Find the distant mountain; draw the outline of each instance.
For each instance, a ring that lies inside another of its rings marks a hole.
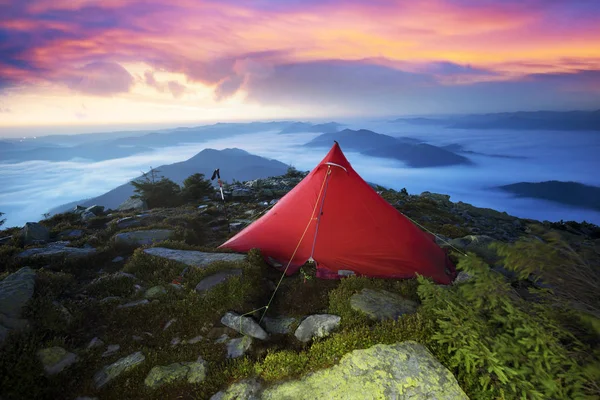
[[[337,132],[342,125],[335,122],[331,122],[322,124],[318,124],[314,125],[310,123],[300,122],[296,122],[291,124],[282,130],[279,134],[301,133],[310,132],[314,133]]]
[[[290,120],[281,122],[225,123],[194,127],[184,127],[159,130],[146,133],[146,131],[132,132],[130,136],[125,136],[126,132],[113,132],[77,135],[59,135],[44,137],[44,142],[29,140],[24,143],[7,141],[0,143],[0,160],[15,162],[35,160],[56,161],[66,161],[76,158],[82,158],[94,161],[100,161],[125,157],[159,148],[186,143],[201,143],[209,140],[233,137],[239,135],[270,131],[277,131],[290,125]]]
[[[404,162],[410,167],[417,168],[446,166],[463,164],[468,165],[473,163],[468,158],[445,149],[425,143],[414,144],[404,143],[399,143],[394,145],[381,147],[362,152],[363,154],[376,157],[392,158],[400,160]]]
[[[278,161],[251,154],[243,150],[235,148],[230,148],[222,150],[205,149],[186,161],[160,166],[156,168],[159,172],[159,176],[164,176],[180,184],[188,177],[195,173],[202,173],[209,179],[214,169],[219,168],[222,180],[230,182],[234,179],[242,181],[285,174],[289,166]],[[114,209],[134,194],[132,185],[128,182],[108,192],[95,198],[82,200],[62,205],[50,210],[51,214],[64,212],[71,209],[76,205],[90,206],[95,204]]]
[[[600,110],[594,111],[570,111],[564,112],[548,111],[526,112],[515,112],[480,114],[440,118],[400,118],[391,122],[401,122],[418,125],[440,125],[447,128],[466,129],[500,129],[523,130],[553,130],[576,131],[586,130],[587,131],[600,131]]]
[[[26,150],[22,150],[6,151],[2,153],[2,161],[11,162],[18,162],[35,160],[54,161],[67,161],[76,158],[81,158],[93,161],[100,161],[125,157],[144,152],[149,152],[153,150],[149,147],[139,146],[118,146],[111,142],[100,142],[80,145],[72,147],[42,147]]]
[[[406,123],[414,125],[433,126],[445,125],[448,122],[444,119],[440,119],[428,118],[418,117],[420,118],[399,118],[388,122],[397,123]]]
[[[399,143],[398,139],[387,135],[377,133],[369,130],[363,129],[357,130],[345,129],[341,131],[326,133],[315,138],[303,146],[309,147],[331,147],[336,140],[343,149],[353,150],[361,152],[366,150],[378,148],[384,146],[392,146]]]
[[[132,145],[140,145],[156,147],[173,146],[182,143],[200,143],[208,140],[232,137],[238,135],[280,130],[291,124],[289,120],[281,122],[263,122],[241,123],[219,123],[212,125],[193,127],[184,127],[168,130],[154,132],[138,137],[129,137],[117,139],[113,143]]]
[[[592,186],[574,182],[550,181],[535,183],[527,182],[523,182],[497,187],[514,194],[518,197],[524,197],[548,200],[562,204],[583,208],[596,210],[600,211],[600,187]]]
[[[397,138],[387,135],[377,133],[366,129],[356,130],[345,129],[339,132],[334,132],[321,135],[304,145],[308,147],[330,147],[334,141],[338,142],[342,148],[359,152],[363,154],[375,157],[393,158],[405,162],[408,166],[416,168],[445,166],[471,163],[469,159],[450,150],[423,143],[419,139],[407,138]]]

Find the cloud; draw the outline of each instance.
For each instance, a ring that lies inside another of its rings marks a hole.
[[[341,72],[341,77],[329,76],[324,85],[358,97],[344,100],[357,106],[364,92],[383,98],[392,90],[381,82],[389,82],[400,96],[414,86],[402,78],[417,79],[417,87],[427,80],[430,85],[462,86],[495,81],[518,81],[521,77],[538,73],[557,73],[599,69],[600,3],[592,1],[527,0],[515,1],[428,0],[409,2],[378,0],[367,2],[357,0],[289,1],[261,0],[249,2],[240,0],[204,1],[185,0],[167,3],[156,0],[111,0],[104,2],[81,0],[33,0],[11,4],[0,2],[0,90],[26,87],[36,93],[51,85],[62,84],[79,92],[99,96],[121,96],[131,89],[130,65],[143,64],[151,70],[184,75],[184,80],[164,80],[144,77],[142,81],[160,93],[171,93],[174,99],[188,99],[186,85],[202,84],[214,90],[213,96],[218,102],[241,92],[253,91],[252,100],[286,96],[283,92],[275,97],[276,88],[265,90],[271,81],[302,92],[315,91],[307,69],[313,68],[317,81],[323,81],[327,70]],[[159,96],[146,91],[138,96],[122,96],[130,101],[147,102],[158,101]],[[382,77],[358,77],[358,73],[383,73]],[[363,85],[363,80],[372,83],[381,95]],[[305,81],[283,82],[284,77]],[[436,104],[436,98],[428,98],[426,104]],[[279,105],[275,103],[259,103],[263,106]]]
[[[162,93],[168,90],[172,94],[174,98],[178,98],[182,97],[187,90],[186,86],[178,82],[173,80],[165,82],[161,82],[157,81],[155,77],[153,72],[148,70],[144,72],[144,82],[149,86],[154,88],[158,91]]]
[[[132,75],[127,70],[117,63],[109,62],[94,62],[81,67],[69,74],[64,79],[68,87],[76,91],[90,95],[103,96],[108,96],[128,92],[134,82]]]
[[[317,107],[328,107],[334,110],[341,105],[362,115],[373,114],[378,115],[389,114],[422,113],[484,112],[501,110],[574,108],[589,108],[600,103],[600,71],[579,71],[575,73],[530,74],[513,81],[487,81],[464,84],[459,86],[440,83],[437,78],[429,73],[408,72],[380,65],[367,64],[361,61],[349,62],[330,61],[292,64],[277,66],[270,75],[252,79],[247,82],[246,87],[250,99],[259,103],[274,103],[288,106]],[[442,70],[445,74],[465,72],[459,67],[443,65]],[[475,76],[486,72],[474,71]]]

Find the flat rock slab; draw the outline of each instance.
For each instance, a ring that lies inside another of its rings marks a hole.
[[[144,249],[144,253],[155,256],[165,258],[183,263],[190,266],[203,267],[210,265],[212,263],[220,261],[235,262],[240,262],[245,260],[246,256],[242,254],[228,253],[214,253],[186,250],[178,250],[159,247]]]
[[[187,380],[188,383],[195,384],[202,382],[206,376],[206,364],[200,357],[199,360],[195,362],[181,362],[175,363],[165,366],[156,366],[151,369],[144,382],[147,387],[154,389],[169,383]]]
[[[222,317],[221,322],[222,324],[243,334],[262,340],[266,340],[268,337],[268,335],[258,323],[251,318],[245,316],[243,317],[237,314],[232,312],[228,312]]]
[[[295,337],[302,342],[307,342],[316,337],[324,337],[329,335],[332,331],[338,327],[341,321],[341,317],[329,314],[318,314],[316,315],[312,315],[304,319],[295,331]]]
[[[236,276],[242,276],[242,269],[233,269],[219,272],[215,274],[209,276],[200,281],[196,287],[195,290],[200,293],[206,292],[215,286],[219,284],[224,282],[230,278]]]
[[[411,314],[416,312],[418,304],[412,300],[406,299],[399,295],[383,290],[363,289],[360,293],[356,293],[351,297],[350,302],[351,308],[356,311],[362,312],[372,319],[381,321],[386,320],[397,320],[402,314]]]
[[[118,244],[128,246],[138,246],[151,245],[151,244],[167,240],[172,236],[173,232],[172,230],[164,229],[157,229],[153,230],[142,230],[129,232],[119,233],[114,236],[115,244]]]
[[[126,357],[119,359],[114,363],[106,366],[94,375],[94,381],[97,389],[102,387],[123,373],[132,369],[142,363],[146,359],[142,352],[139,351]]]
[[[56,347],[47,348],[39,350],[37,354],[42,364],[47,375],[54,375],[63,371],[64,369],[78,361],[78,357],[73,353],[66,351],[63,347],[54,346]]]
[[[255,398],[274,400],[285,399],[424,399],[451,400],[469,400],[460,387],[455,377],[423,346],[413,341],[407,341],[391,345],[379,344],[363,350],[356,350],[343,356],[338,365],[312,373],[299,380],[285,382],[266,389]]]
[[[87,257],[96,253],[96,249],[92,248],[83,248],[69,247],[67,246],[68,242],[56,242],[50,244],[46,247],[40,248],[30,248],[18,254],[18,257],[23,258],[42,258],[65,257],[68,259],[73,259]]]

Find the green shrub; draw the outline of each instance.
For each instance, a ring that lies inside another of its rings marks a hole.
[[[511,399],[516,398],[539,399],[572,399],[585,398],[585,387],[587,379],[576,355],[583,356],[589,349],[556,321],[554,310],[544,304],[528,303],[518,296],[501,275],[490,270],[487,264],[471,252],[459,262],[458,268],[474,276],[473,281],[451,288],[447,288],[436,285],[422,277],[418,277],[420,284],[418,291],[422,299],[423,313],[435,321],[435,332],[432,337],[438,344],[446,348],[449,356],[446,366],[453,371],[470,397],[480,399]]]

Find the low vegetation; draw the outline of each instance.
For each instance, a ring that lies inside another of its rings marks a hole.
[[[41,221],[55,236],[70,229],[81,229],[84,235],[71,244],[80,247],[93,242],[98,251],[91,258],[27,261],[36,271],[35,291],[22,316],[30,321],[30,330],[8,336],[0,348],[0,396],[4,399],[51,399],[87,396],[105,399],[205,399],[237,380],[256,376],[268,384],[335,365],[346,353],[381,343],[390,344],[407,340],[420,342],[455,375],[460,385],[471,399],[597,399],[600,395],[600,340],[598,284],[600,276],[600,246],[593,226],[559,226],[527,223],[514,241],[497,241],[488,248],[493,257],[452,252],[459,271],[471,278],[449,286],[437,285],[421,276],[405,280],[350,277],[338,281],[316,279],[314,264],[304,265],[300,274],[284,278],[271,304],[268,299],[282,274],[265,264],[259,251],[253,249],[242,262],[216,262],[205,268],[196,268],[174,261],[148,255],[143,249],[154,246],[211,252],[229,236],[218,201],[199,211],[193,203],[205,193],[210,183],[201,176],[193,176],[180,189],[148,176],[160,190],[140,184],[138,194],[154,207],[141,227],[119,229],[112,220],[136,215],[132,212],[118,212],[91,225],[67,212]],[[227,310],[259,318],[263,315],[301,318],[318,312],[341,316],[341,326],[329,336],[303,344],[290,335],[273,335],[269,341],[255,340],[246,355],[228,360],[225,343],[215,342],[221,335],[240,336],[219,322]],[[513,226],[513,221],[501,213],[451,203],[442,195],[411,196],[405,191],[399,192],[378,188],[385,199],[425,228],[452,239],[465,236],[487,225],[474,225],[470,219]],[[401,316],[397,321],[374,321],[351,308],[349,298],[365,288],[387,290],[419,303],[416,313]],[[143,383],[152,366],[196,360],[200,355],[207,363],[207,378],[199,384],[176,383],[149,390]],[[142,351],[147,360],[100,390],[94,387],[92,376],[104,366],[136,351]],[[79,360],[67,372],[52,376],[45,375],[36,351],[48,346],[61,346],[78,354]],[[118,232],[156,228],[174,229],[175,234],[170,240],[148,246],[117,247],[112,239]],[[15,256],[26,247],[17,238],[0,247],[0,280],[26,264]],[[194,289],[201,280],[217,272],[240,268],[242,272],[202,294]],[[228,208],[229,218],[247,217],[249,210],[258,214],[263,208],[248,201]],[[119,304],[145,299],[147,289],[160,286],[164,290],[141,306],[118,308]],[[163,198],[177,192],[179,208],[169,208]],[[108,344],[120,344],[118,353],[103,356]],[[481,232],[501,239],[508,228]],[[300,179],[303,173],[291,169],[284,179]],[[104,346],[88,348],[91,338],[103,340]],[[112,262],[118,255],[124,261]]]

